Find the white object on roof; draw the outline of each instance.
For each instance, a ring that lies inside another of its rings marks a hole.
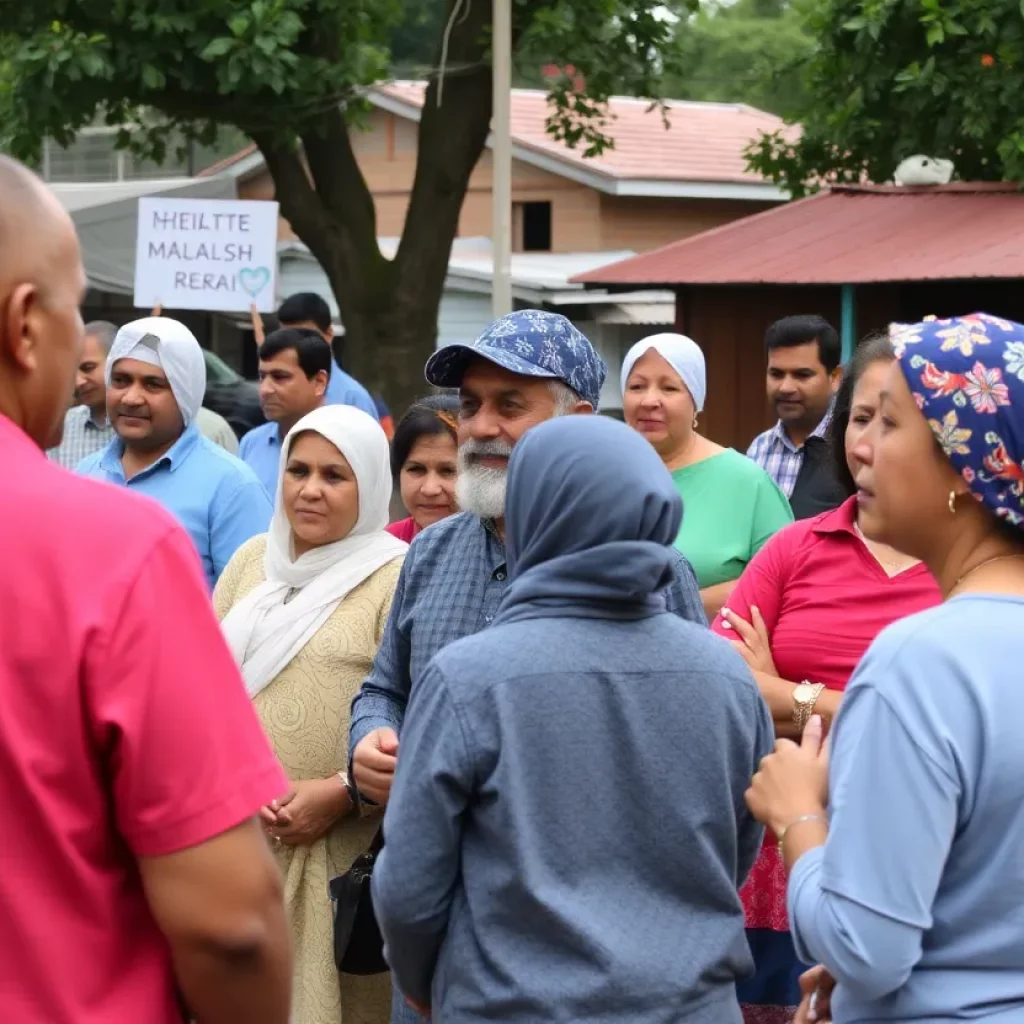
[[[903,160],[896,169],[894,176],[895,184],[899,186],[916,186],[949,184],[954,171],[953,161],[921,155],[913,155]]]

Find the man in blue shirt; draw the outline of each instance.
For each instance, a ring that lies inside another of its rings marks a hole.
[[[193,540],[211,589],[235,551],[250,538],[268,530],[272,509],[266,492],[250,467],[201,435],[195,421],[206,386],[205,364],[199,343],[183,324],[165,317],[148,317],[121,327],[109,354],[106,371],[108,418],[117,434],[105,448],[82,461],[77,468],[81,474],[126,487],[155,499],[177,517]]]
[[[329,352],[334,333],[330,308],[320,294],[310,293],[295,293],[283,302],[277,314],[280,328],[301,328],[315,331],[327,344]],[[375,402],[365,387],[339,367],[332,354],[329,381],[326,396],[326,405],[341,404],[351,405],[361,409],[379,421],[379,416]]]
[[[239,455],[258,477],[272,500],[276,497],[282,441],[292,427],[306,415],[324,404],[332,372],[332,360],[329,348],[316,331],[287,327],[271,333],[259,348],[260,404],[268,422],[246,433],[241,442]]]

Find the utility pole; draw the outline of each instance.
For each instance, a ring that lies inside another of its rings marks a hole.
[[[512,311],[511,280],[511,130],[511,0],[493,0],[492,62],[493,84],[493,100],[491,130],[492,180],[492,249],[493,255],[492,300],[493,315],[496,319]]]

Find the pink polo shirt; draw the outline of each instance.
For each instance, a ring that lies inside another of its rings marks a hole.
[[[0,416],[0,783],[5,808],[0,863],[0,1019],[18,1024],[180,1024],[168,946],[149,912],[136,867],[136,857],[164,855],[200,844],[244,821],[288,786],[265,739],[210,607],[205,581],[189,538],[156,503],[105,484],[75,477],[48,460],[8,419]]]
[[[763,616],[771,642],[771,651],[780,677],[787,680],[819,682],[831,689],[843,690],[874,637],[892,622],[941,603],[941,595],[937,583],[922,563],[890,578],[854,530],[856,498],[850,498],[836,509],[786,526],[772,537],[746,567],[727,603],[730,610],[750,622],[750,605],[756,605]],[[711,626],[720,636],[736,639],[719,615]]]
[[[845,690],[855,668],[876,636],[893,622],[941,603],[939,586],[922,563],[890,578],[855,531],[856,498],[850,498],[836,509],[786,526],[769,540],[747,566],[728,601],[728,607],[749,623],[751,605],[758,606],[769,633],[773,658],[780,677],[792,682],[817,681],[834,690]],[[761,852],[741,893],[748,928],[788,931],[786,911],[786,876],[770,829]],[[719,615],[711,626],[720,636],[736,639]]]

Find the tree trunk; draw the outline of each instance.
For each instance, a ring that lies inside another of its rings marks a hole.
[[[486,144],[492,108],[491,71],[486,59],[491,12],[490,3],[471,3],[464,20],[456,19],[449,38],[448,63],[439,105],[437,78],[429,83],[419,128],[417,166],[403,234],[394,261],[383,259],[377,243],[374,204],[356,160],[344,116],[339,111],[326,113],[316,131],[302,134],[306,165],[295,151],[284,149],[271,138],[255,138],[267,162],[283,216],[322,265],[337,300],[345,330],[345,367],[371,391],[381,393],[397,418],[414,399],[430,391],[423,377],[424,365],[436,346],[438,313],[453,241],[469,178]]]

